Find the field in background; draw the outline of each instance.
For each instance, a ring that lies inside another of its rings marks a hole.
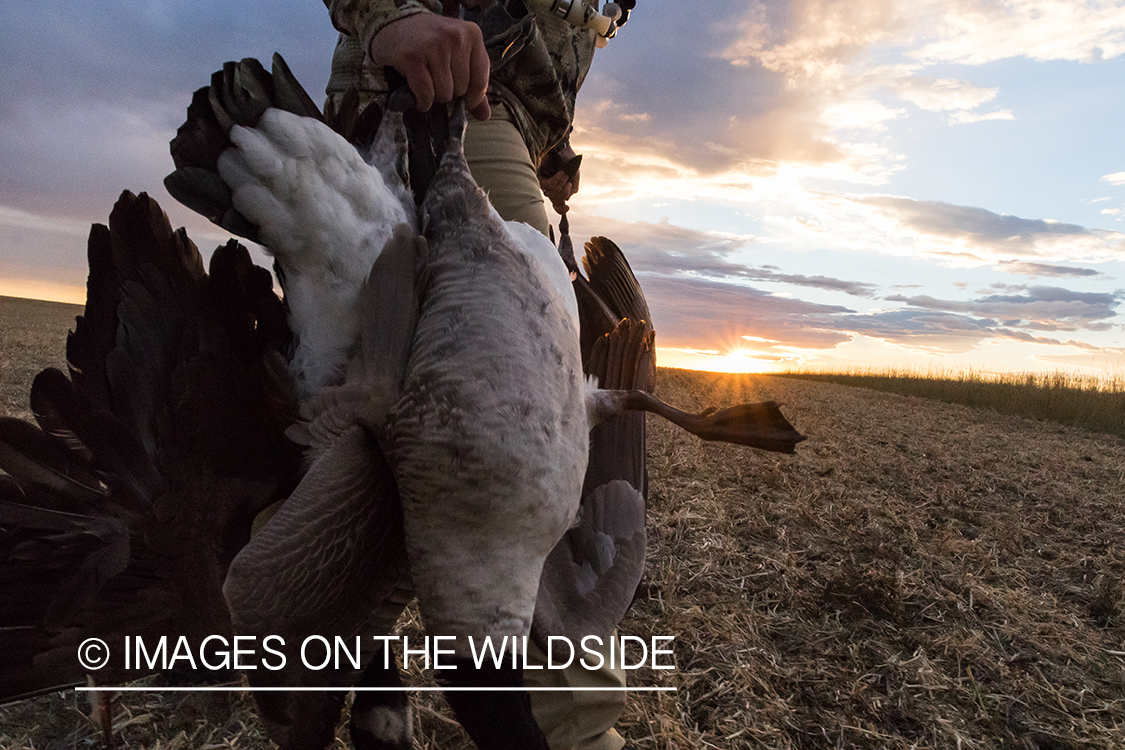
[[[50,366],[66,370],[65,344],[67,332],[74,329],[75,316],[82,314],[83,306],[0,296],[0,414],[30,419],[29,394],[32,380],[41,369]]]
[[[1070,372],[1040,373],[987,373],[970,370],[954,371],[926,371],[907,369],[860,369],[839,372],[793,371],[776,373],[781,376],[867,388],[880,391],[927,398],[1041,420],[1052,421],[1125,437],[1125,375],[1114,373],[1099,377]]]
[[[633,693],[619,727],[633,749],[673,748],[1041,750],[1118,749],[1125,746],[1125,441],[1106,434],[925,399],[802,379],[660,370],[658,393],[688,410],[773,398],[807,439],[792,457],[703,442],[655,419],[649,423],[649,563],[637,597],[619,632],[644,637],[674,635],[675,671],[638,671],[630,684],[675,686],[676,693]],[[238,695],[157,692],[122,696],[114,708],[118,747],[269,749],[249,698]],[[84,696],[69,692],[0,707],[0,749],[100,747]],[[26,386],[10,385],[9,377],[59,363],[74,308],[53,311],[58,328],[14,358],[9,320],[0,307],[0,384],[26,402]],[[470,745],[437,696],[416,696],[418,748],[466,750]],[[419,632],[414,618],[402,626],[408,636]]]

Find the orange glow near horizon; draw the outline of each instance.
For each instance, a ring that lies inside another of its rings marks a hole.
[[[855,372],[907,372],[935,377],[951,377],[972,373],[984,376],[1007,373],[1069,373],[1075,376],[1119,383],[1125,370],[1125,351],[1116,350],[1100,357],[1087,354],[1083,357],[1050,357],[1051,347],[1034,357],[1025,351],[1026,347],[1010,341],[987,342],[967,352],[943,354],[914,350],[871,337],[856,335],[850,341],[827,350],[814,350],[782,345],[778,341],[743,335],[724,347],[720,343],[717,348],[657,347],[657,363],[659,367],[726,373],[767,374],[790,371]],[[0,278],[0,296],[84,305],[86,293],[84,286],[33,279]],[[765,350],[752,348],[757,341],[766,344]],[[701,347],[719,342],[700,342]]]
[[[660,367],[730,373],[768,373],[793,367],[797,363],[797,358],[780,358],[772,354],[764,354],[748,349],[736,350],[724,354],[714,350],[703,350],[683,348],[667,348],[657,347],[657,363]]]
[[[64,284],[40,280],[0,278],[0,296],[57,302],[71,304],[84,305],[86,300],[86,287],[70,284]]]

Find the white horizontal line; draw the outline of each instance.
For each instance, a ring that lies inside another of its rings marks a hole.
[[[192,686],[161,687],[113,686],[77,686],[75,690],[81,692],[261,692],[284,691],[311,692],[462,692],[479,691],[498,692],[515,691],[538,692],[649,692],[678,691],[677,687],[462,687],[434,687],[428,686],[414,687],[267,687],[223,686],[204,687]]]

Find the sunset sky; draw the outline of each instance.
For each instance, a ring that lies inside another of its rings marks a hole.
[[[1125,367],[1125,145],[1125,2],[922,0],[798,0],[794,2],[639,0],[631,21],[596,59],[580,98],[573,143],[584,156],[581,192],[571,201],[574,237],[604,234],[622,246],[642,281],[655,318],[661,364],[706,369],[766,370],[790,367],[898,366],[953,369],[1121,372]],[[194,91],[226,60],[281,52],[309,91],[321,99],[335,37],[324,4],[310,0],[7,0],[0,16],[0,294],[82,302],[86,237],[91,222],[104,221],[121,189],[150,192],[207,254],[227,236],[170,199],[160,182],[172,166],[167,146]]]

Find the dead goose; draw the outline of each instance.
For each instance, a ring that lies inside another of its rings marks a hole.
[[[373,268],[367,289],[418,289],[418,317],[412,330],[411,305],[390,306],[376,292],[361,294],[374,314],[359,321],[358,353],[349,364],[347,382],[321,399],[310,435],[328,422],[323,451],[283,512],[239,555],[226,586],[235,616],[249,632],[280,632],[328,622],[359,627],[363,612],[342,582],[362,579],[343,569],[362,565],[361,555],[304,566],[295,590],[290,575],[270,580],[284,553],[309,554],[330,546],[312,519],[325,513],[312,507],[332,487],[335,507],[361,507],[365,497],[378,509],[395,505],[394,498],[375,497],[390,471],[400,494],[411,578],[430,631],[460,637],[459,656],[467,656],[466,638],[488,635],[522,635],[530,628],[542,562],[573,518],[582,482],[588,425],[629,408],[657,408],[648,396],[605,392],[584,387],[578,352],[577,307],[566,271],[550,243],[529,228],[503,224],[469,177],[455,132],[441,169],[423,201],[427,244],[411,240],[408,229],[378,260],[400,254],[407,259],[395,268],[421,268],[417,285],[410,273],[398,278]],[[477,742],[486,747],[508,742],[515,726],[525,726],[524,742],[535,742],[534,723],[510,720],[526,713],[520,704],[490,715],[508,719],[482,727],[483,712],[458,696],[452,700]],[[246,68],[230,68],[212,84],[241,87],[253,97],[270,87],[246,83]],[[768,426],[723,435],[750,444],[783,430]],[[402,330],[414,331],[407,347],[368,346]],[[204,99],[217,109],[240,101],[240,96],[214,91]],[[269,183],[275,169],[256,179],[248,162],[257,188],[292,195],[284,186]],[[287,709],[274,717],[293,728],[300,713]],[[380,469],[378,459],[363,464],[364,452],[383,454],[391,465]],[[327,136],[323,129],[302,131],[291,139]],[[708,429],[716,420],[693,418],[695,431]],[[372,385],[400,382],[401,394]],[[785,425],[789,449],[801,437]],[[272,203],[267,199],[243,207],[249,212]],[[499,675],[501,682],[519,683],[519,674]],[[346,242],[357,243],[363,236],[341,232]],[[292,606],[306,595],[316,606]],[[250,222],[270,221],[268,212],[256,215]],[[667,412],[679,424],[689,415]],[[292,213],[315,216],[298,205]],[[227,224],[229,206],[217,213]],[[355,481],[332,484],[341,475]],[[305,544],[320,533],[316,546]]]
[[[328,561],[316,575],[294,574],[302,583],[280,599],[271,594],[289,571],[317,569],[314,565],[283,567],[281,577],[274,575],[287,550],[310,554],[301,540],[311,531],[325,535],[312,519],[324,517],[324,493],[336,508],[362,502],[397,508],[378,455],[386,455],[399,496],[412,584],[430,631],[459,638],[454,652],[464,661],[453,681],[519,684],[520,673],[486,676],[467,668],[471,638],[526,635],[530,628],[543,559],[569,525],[577,508],[586,458],[588,422],[578,343],[577,310],[566,271],[550,242],[527,227],[507,228],[470,178],[461,150],[459,128],[423,203],[427,242],[417,243],[407,221],[394,251],[388,243],[359,296],[371,315],[354,322],[356,354],[347,364],[347,382],[323,392],[308,388],[311,436],[326,435],[321,452],[291,499],[233,563],[226,587],[235,621],[245,633],[289,633],[313,622],[353,632],[382,593],[376,584],[366,607],[355,601],[354,589],[322,584],[371,577],[344,574],[339,561]],[[229,125],[232,145],[216,157],[216,174],[230,190],[230,205],[266,239],[264,222],[277,221],[278,197],[292,201],[281,209],[308,220],[305,228],[315,236],[321,216],[303,195],[272,179],[282,171],[245,153],[271,140],[285,146],[324,135],[257,103],[261,71],[243,62],[216,76],[207,100],[220,124],[264,121],[264,128]],[[468,707],[478,696],[453,694],[450,701],[481,747],[501,746],[516,725],[523,728],[518,741],[528,746],[543,740],[528,711],[526,695],[506,694],[491,698],[491,713]],[[420,268],[416,319],[412,320],[411,303],[390,307],[379,289],[415,289],[415,262]],[[199,193],[200,171],[180,172],[168,185],[173,194]],[[293,710],[283,710],[273,718],[291,728],[280,737],[287,746],[304,745]],[[367,225],[345,222],[344,243],[369,242]],[[378,343],[403,330],[414,333],[396,353]],[[306,268],[350,256],[346,247],[333,255],[317,253]],[[385,266],[401,254],[408,276],[397,279]],[[352,544],[348,565],[361,567],[372,558]],[[401,372],[401,394],[380,389],[381,383],[396,383]],[[350,185],[321,182],[323,189],[354,190]],[[503,721],[480,723],[483,716],[509,717]],[[287,268],[282,280],[287,292],[293,279]],[[291,320],[301,314],[291,299]],[[332,151],[306,145],[305,151]]]

